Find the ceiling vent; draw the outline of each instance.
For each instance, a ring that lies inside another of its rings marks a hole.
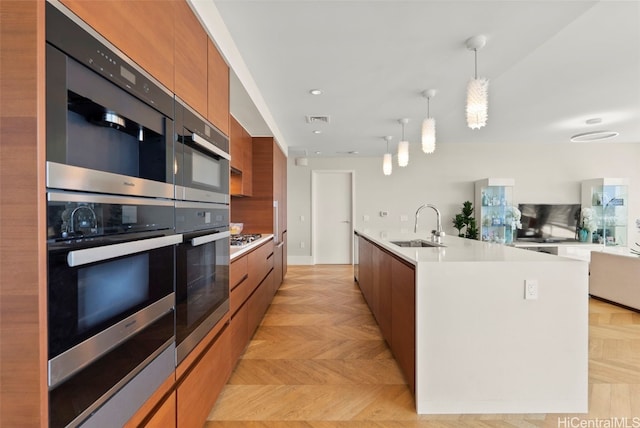
[[[330,117],[326,115],[307,115],[306,118],[306,122],[311,124],[318,123],[329,123],[330,121]]]

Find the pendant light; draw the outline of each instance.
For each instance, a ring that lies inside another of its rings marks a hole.
[[[482,35],[477,35],[466,40],[467,49],[474,51],[475,67],[474,78],[469,81],[467,89],[467,93],[466,116],[468,127],[472,129],[478,129],[485,126],[488,118],[488,79],[484,78],[478,78],[477,73],[477,51],[485,46],[486,42],[486,37]]]
[[[436,128],[435,119],[430,116],[430,99],[436,95],[436,89],[430,89],[423,92],[423,96],[427,98],[427,117],[423,120],[422,127],[422,148],[423,152],[429,154],[435,152],[436,138]]]
[[[401,167],[407,167],[409,160],[409,142],[405,138],[405,126],[409,120],[408,118],[403,118],[398,120],[402,127],[402,139],[399,143],[398,148],[398,165]]]
[[[384,138],[386,141],[386,151],[383,157],[383,172],[385,176],[387,176],[391,175],[392,171],[392,155],[389,151],[389,141],[394,137],[390,136],[385,136]]]

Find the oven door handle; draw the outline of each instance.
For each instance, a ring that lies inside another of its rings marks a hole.
[[[230,155],[219,148],[202,137],[195,133],[192,133],[192,140],[197,144],[203,148],[213,153],[228,160],[232,159]]]
[[[183,235],[173,235],[135,241],[98,247],[71,251],[67,255],[67,262],[69,267],[75,267],[87,264],[106,260],[118,257],[155,249],[181,243],[183,239]]]
[[[212,234],[196,237],[191,240],[192,246],[197,246],[212,242],[226,238],[230,236],[230,231],[225,231],[223,232],[216,232]]]

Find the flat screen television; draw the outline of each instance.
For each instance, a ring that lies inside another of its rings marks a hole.
[[[546,242],[577,241],[577,230],[579,222],[581,204],[519,204],[518,207],[522,214],[521,218],[522,228],[518,229],[517,240],[535,242]]]

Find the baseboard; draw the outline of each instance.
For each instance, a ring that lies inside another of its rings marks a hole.
[[[287,261],[288,265],[314,265],[313,257],[311,256],[287,256]]]

